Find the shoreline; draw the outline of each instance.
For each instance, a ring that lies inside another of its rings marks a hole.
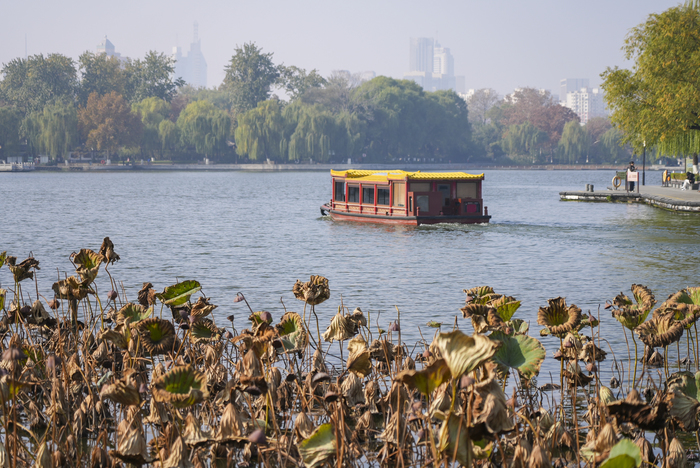
[[[472,163],[416,164],[274,164],[145,164],[120,165],[114,164],[109,165],[85,163],[53,166],[35,166],[33,171],[52,172],[97,172],[120,171],[226,171],[259,172],[308,171],[322,171],[355,169],[366,170],[386,170],[429,171],[441,170],[446,171],[497,170],[533,170],[548,171],[571,170],[597,170],[614,171],[623,170],[621,165],[600,164],[596,165],[532,165],[525,166],[517,165],[483,165]],[[680,171],[680,167],[650,166],[646,171]],[[15,172],[33,172],[31,171],[13,171]]]

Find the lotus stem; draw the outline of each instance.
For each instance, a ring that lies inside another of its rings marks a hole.
[[[636,383],[637,364],[638,360],[638,350],[637,343],[634,337],[634,333],[632,332],[631,331],[632,340],[634,344],[635,352],[634,370],[633,383],[633,388],[635,387]]]
[[[700,359],[698,346],[699,344],[699,340],[697,326],[697,321],[693,323],[695,332],[694,337],[695,341],[694,343],[695,359],[696,367],[696,371],[700,370]]]
[[[623,333],[625,340],[627,348],[628,354],[628,363],[632,362],[631,361],[631,356],[629,344],[626,334],[626,327],[623,326],[622,329],[623,329]],[[628,371],[628,373],[628,388],[629,386],[629,377],[630,375]]]

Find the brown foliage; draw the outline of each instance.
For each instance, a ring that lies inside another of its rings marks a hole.
[[[127,101],[120,95],[114,92],[101,96],[93,93],[89,96],[86,106],[80,108],[78,112],[79,126],[82,138],[86,140],[86,146],[97,150],[116,151],[118,147],[135,145],[139,142],[142,129],[141,122],[137,114],[133,113]]]

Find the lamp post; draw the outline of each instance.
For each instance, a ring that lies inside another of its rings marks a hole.
[[[645,185],[645,168],[646,150],[646,145],[644,140],[643,145],[643,164],[642,185]]]

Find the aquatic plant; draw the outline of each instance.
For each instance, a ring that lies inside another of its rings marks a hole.
[[[638,466],[662,457],[665,463],[685,463],[687,435],[698,429],[700,373],[685,370],[662,376],[643,370],[646,388],[635,378],[626,388],[614,379],[609,388],[602,384],[600,366],[612,355],[613,370],[623,366],[601,336],[596,318],[559,297],[538,310],[539,335],[558,337],[559,349],[550,350],[562,369],[559,382],[537,383],[551,338],[531,337],[529,322],[516,317],[522,303],[487,286],[465,289],[467,300],[458,317],[446,315],[433,336],[410,344],[402,340],[400,311],[380,323],[379,315],[334,303],[330,314],[322,304],[330,299],[329,279],[317,276],[294,284],[288,292],[308,304],[317,320],[317,338],[310,333],[306,313],[255,310],[241,292],[218,307],[202,292],[201,282],[190,279],[157,290],[153,282],[130,280],[143,286],[135,294],[119,286],[107,268],[120,258],[107,237],[98,253],[84,248],[68,257],[76,272],[53,283],[51,301],[21,288],[39,262],[31,258],[23,271],[7,269],[14,286],[0,292],[0,466],[114,466],[118,463],[170,467],[218,466],[479,466]],[[632,285],[633,299],[620,294],[611,303],[614,318],[641,338],[647,347],[667,347],[691,329],[698,304],[694,287],[678,291],[655,310],[651,320],[646,320],[656,301],[648,288]],[[318,310],[326,314],[325,333],[321,336]],[[221,309],[248,306],[245,314]],[[110,278],[99,277],[102,264]],[[241,327],[235,316],[248,318]]]

